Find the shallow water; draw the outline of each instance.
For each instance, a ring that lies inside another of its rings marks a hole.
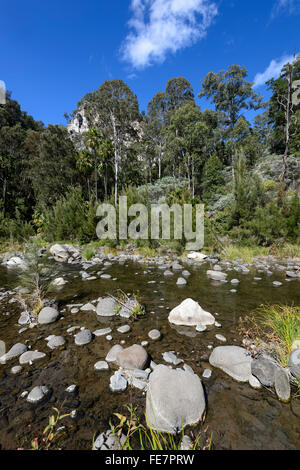
[[[16,303],[8,303],[9,296],[0,302],[0,339],[5,341],[8,350],[16,342],[21,342],[46,353],[46,358],[24,366],[20,375],[15,376],[10,373],[11,367],[18,364],[18,358],[0,366],[0,444],[2,449],[29,448],[31,439],[39,435],[47,424],[53,405],[65,412],[77,410],[76,419],[66,418],[62,423],[66,428],[66,434],[56,444],[64,449],[91,449],[93,435],[108,429],[113,413],[126,411],[124,405],[131,403],[137,407],[138,414],[142,416],[145,410],[145,393],[130,386],[124,393],[113,394],[109,389],[109,381],[112,371],[95,373],[93,367],[96,362],[104,359],[110,348],[122,340],[126,341],[124,347],[146,340],[150,343],[146,348],[155,363],[163,363],[162,352],[174,350],[201,378],[204,368],[212,368],[207,361],[210,353],[209,344],[215,347],[222,344],[215,337],[216,333],[224,335],[228,344],[241,345],[242,339],[237,332],[238,320],[263,303],[283,303],[300,305],[300,280],[286,281],[284,274],[274,269],[272,275],[260,273],[253,267],[248,275],[244,275],[233,270],[228,272],[228,282],[223,284],[209,280],[206,275],[206,270],[212,268],[208,262],[197,266],[183,266],[191,273],[186,286],[176,287],[176,279],[182,275],[178,272],[170,278],[165,278],[162,271],[155,265],[126,262],[124,266],[115,261],[106,271],[116,280],[83,281],[77,272],[83,267],[68,265],[57,265],[58,276],[62,275],[69,282],[53,295],[59,303],[59,309],[64,317],[52,325],[39,326],[18,334],[21,327],[17,322],[22,308]],[[203,379],[207,400],[207,413],[204,426],[207,436],[212,436],[214,449],[300,449],[300,400],[296,399],[288,404],[281,403],[272,392],[264,389],[254,390],[247,384],[239,384],[218,369],[213,369],[211,379]],[[95,312],[72,314],[66,305],[93,301],[108,293],[113,293],[118,288],[127,293],[139,293],[141,302],[146,308],[148,313],[145,317],[134,321],[117,317],[99,320]],[[206,310],[215,315],[222,328],[213,327],[202,333],[197,333],[194,328],[175,327],[170,325],[167,318],[170,310],[188,297],[193,298]],[[93,331],[99,328],[111,326],[113,340],[109,341],[104,337],[95,337],[89,345],[75,346],[73,334],[65,332],[71,326],[85,327]],[[46,385],[51,388],[51,397],[44,403],[32,406],[19,396],[25,390],[30,390],[37,385]],[[0,265],[0,291],[12,289],[20,284],[15,274]],[[45,338],[52,334],[65,336],[66,342],[64,349],[51,351],[47,346]],[[155,327],[161,331],[162,339],[154,342],[148,338],[148,332]],[[117,333],[117,328],[123,324],[130,324],[132,330],[126,334]],[[65,393],[65,388],[73,383],[78,386],[78,394]],[[232,286],[229,281],[234,278],[240,279],[239,286]],[[271,284],[275,279],[284,283],[277,289]],[[92,273],[99,271],[102,265],[87,270]],[[262,277],[262,281],[253,281],[254,276]],[[230,292],[234,288],[238,293]]]

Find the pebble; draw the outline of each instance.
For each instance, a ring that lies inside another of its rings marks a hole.
[[[125,325],[120,327],[117,329],[118,332],[123,334],[128,333],[131,329],[129,325]]]
[[[92,340],[92,334],[89,329],[84,329],[75,335],[75,344],[81,346],[81,345],[85,345],[91,342]]]
[[[94,369],[97,371],[105,370],[109,370],[109,366],[107,362],[105,361],[98,361],[98,362],[94,364]]]
[[[161,336],[161,334],[159,330],[155,329],[151,330],[148,334],[149,338],[153,340],[158,340]]]

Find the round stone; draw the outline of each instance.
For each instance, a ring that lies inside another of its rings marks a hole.
[[[148,334],[149,338],[153,340],[158,340],[161,336],[161,334],[159,330],[155,329],[151,330]]]
[[[85,345],[91,342],[92,340],[92,334],[89,329],[84,329],[75,335],[75,344],[81,346],[81,345]]]

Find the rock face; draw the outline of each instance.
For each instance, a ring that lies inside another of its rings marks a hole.
[[[96,309],[96,311],[97,315],[102,316],[114,316],[116,312],[114,310],[117,304],[116,304],[115,300],[109,297],[105,297],[107,298],[101,298],[98,303]]]
[[[196,374],[192,374],[181,369],[170,369],[169,367],[159,364],[150,376],[146,399],[146,413],[148,424],[151,428],[164,432],[169,432],[174,433],[179,431],[187,425],[192,425],[198,423],[202,416],[205,410],[205,400],[204,393],[201,381]]]
[[[51,307],[44,307],[40,312],[38,316],[38,323],[43,324],[48,324],[52,323],[56,321],[59,315],[59,312],[55,309]]]
[[[135,344],[128,348],[124,349],[117,354],[117,361],[119,365],[125,369],[143,369],[147,366],[148,360],[148,354],[146,350],[140,345]]]
[[[300,349],[294,349],[296,350],[292,351],[289,357],[289,365],[291,372],[296,378],[300,379]]]
[[[213,366],[218,368],[222,370],[236,380],[240,382],[245,382],[249,381],[252,375],[251,370],[251,365],[252,359],[250,355],[246,349],[236,346],[222,346],[215,348],[209,358],[209,363]]]
[[[191,299],[186,299],[178,306],[173,309],[170,313],[168,318],[169,322],[176,325],[187,326],[196,326],[200,324],[205,326],[208,325],[213,325],[216,319],[210,313],[203,310],[198,303]]]

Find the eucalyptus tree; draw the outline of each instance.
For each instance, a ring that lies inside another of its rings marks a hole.
[[[119,171],[123,156],[126,152],[132,141],[138,140],[138,126],[137,124],[140,120],[139,108],[137,98],[129,87],[121,80],[114,80],[104,82],[99,89],[86,95],[81,101],[78,106],[84,108],[88,121],[93,123],[93,127],[108,136],[113,146],[114,152],[114,181],[115,203],[117,205],[118,195]]]
[[[202,87],[198,97],[205,97],[212,100],[217,110],[225,113],[227,117],[227,123],[230,129],[232,130],[243,112],[251,109],[258,110],[262,105],[262,97],[253,91],[253,83],[246,80],[247,75],[248,73],[245,67],[238,65],[231,65],[227,71],[222,70],[216,73],[212,72],[209,72],[202,82]]]
[[[281,186],[284,187],[286,175],[287,161],[290,150],[291,143],[294,137],[296,140],[300,130],[300,119],[299,115],[300,107],[300,54],[292,63],[288,63],[284,66],[278,79],[272,79],[266,83],[273,93],[270,102],[269,115],[270,119],[269,123],[274,126],[274,130],[273,141],[278,150],[283,152],[282,170],[280,178]]]

